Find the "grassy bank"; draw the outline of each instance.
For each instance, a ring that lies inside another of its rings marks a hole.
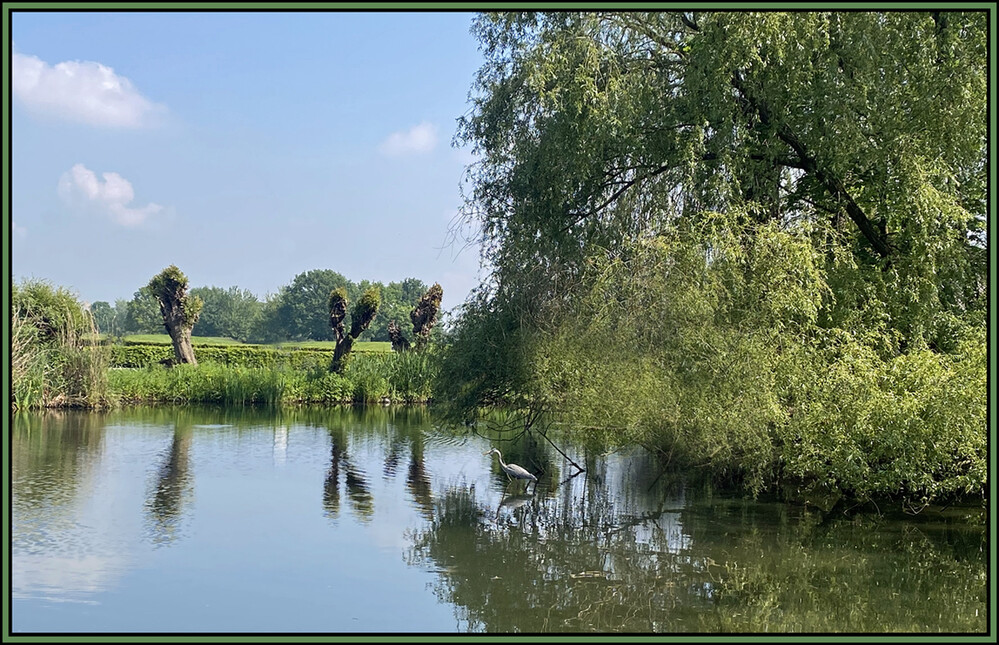
[[[40,281],[28,281],[14,286],[11,328],[12,408],[16,410],[68,407],[99,409],[131,404],[156,403],[203,403],[229,405],[267,405],[309,403],[332,404],[367,403],[422,403],[430,400],[433,363],[426,353],[393,354],[390,343],[358,342],[342,375],[329,372],[335,344],[319,342],[286,343],[274,345],[250,345],[223,338],[195,337],[193,343],[199,364],[168,368],[161,364],[174,356],[167,334],[132,335],[118,341],[99,334],[90,313],[69,290]]]
[[[331,373],[321,364],[308,369],[296,369],[288,365],[273,367],[250,367],[206,362],[196,366],[183,365],[167,368],[157,365],[141,368],[111,368],[108,373],[108,399],[117,404],[172,403],[206,403],[232,405],[272,405],[310,403],[333,404],[368,403],[426,403],[431,397],[430,386],[433,366],[429,356],[415,353],[397,354],[368,353],[354,356],[342,375]]]

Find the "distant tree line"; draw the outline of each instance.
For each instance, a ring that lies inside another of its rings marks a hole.
[[[410,314],[430,288],[422,281],[413,277],[386,284],[364,280],[355,283],[334,270],[317,269],[298,274],[290,283],[262,300],[248,290],[234,286],[228,287],[206,286],[189,289],[190,295],[201,299],[204,304],[193,330],[195,336],[229,337],[244,342],[269,342],[314,340],[331,342],[335,338],[330,325],[328,300],[333,289],[344,289],[349,302],[356,302],[374,286],[381,292],[381,303],[370,326],[356,339],[362,341],[390,341],[389,327],[391,323],[406,330],[412,327]],[[113,304],[103,301],[94,302],[90,308],[100,332],[116,336],[140,333],[164,333],[163,319],[157,300],[147,285],[136,290],[131,300],[119,299]]]

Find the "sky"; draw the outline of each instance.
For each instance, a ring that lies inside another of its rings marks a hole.
[[[469,149],[452,146],[458,118],[470,111],[469,92],[483,57],[470,30],[473,14],[452,12],[36,12],[12,13],[11,239],[13,280],[42,279],[76,292],[84,302],[127,300],[161,270],[174,263],[187,275],[191,286],[240,287],[264,298],[309,269],[332,269],[352,280],[399,281],[410,276],[443,286],[445,310],[460,304],[479,280],[478,247],[450,241],[449,229],[463,202],[461,187],[465,169],[474,159]]]

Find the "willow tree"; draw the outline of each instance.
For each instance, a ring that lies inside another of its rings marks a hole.
[[[474,187],[465,212],[481,226],[488,256],[500,275],[574,273],[572,262],[595,248],[618,249],[622,243],[673,226],[678,220],[743,207],[757,222],[829,222],[857,262],[886,271],[908,292],[936,288],[925,283],[939,267],[966,273],[969,261],[981,263],[980,247],[968,242],[983,232],[985,212],[987,14],[983,12],[820,12],[702,13],[572,13],[484,15],[475,24],[488,61],[479,72],[474,110],[460,121],[460,141],[472,144],[483,160],[470,171]],[[938,294],[958,307],[981,295],[980,275],[958,293]]]
[[[435,398],[467,408],[517,392],[547,402],[609,399],[588,376],[604,374],[616,352],[634,347],[629,366],[649,365],[648,395],[666,381],[684,387],[698,377],[705,379],[692,398],[740,372],[739,352],[750,346],[783,348],[759,356],[757,367],[772,376],[774,392],[765,425],[781,428],[800,407],[790,400],[793,380],[774,366],[794,348],[828,347],[825,360],[836,361],[835,342],[861,342],[877,363],[918,351],[945,352],[984,330],[986,275],[988,14],[984,12],[796,12],[514,13],[481,15],[473,26],[486,57],[473,89],[473,108],[459,123],[458,143],[471,144],[480,161],[470,168],[465,217],[480,230],[485,263],[493,272],[464,307],[462,321],[452,335]],[[635,409],[627,428],[667,424],[652,411],[623,403],[639,398],[622,390],[620,409]],[[730,382],[732,393],[768,387],[747,368],[744,383]],[[679,416],[666,444],[692,431]],[[621,372],[617,381],[638,387],[643,379]],[[624,285],[620,276],[646,280],[642,285]],[[625,347],[611,342],[630,333]],[[552,355],[558,338],[565,354]],[[586,344],[572,334],[589,334]]]
[[[197,321],[204,303],[199,297],[188,295],[188,279],[176,266],[171,265],[152,278],[148,285],[149,290],[158,302],[164,325],[172,341],[175,363],[197,364],[191,341],[191,331]]]
[[[394,352],[404,352],[415,346],[415,350],[422,350],[426,348],[431,333],[437,321],[439,315],[443,293],[442,287],[436,282],[420,298],[409,314],[413,327],[413,342],[406,338],[401,329],[394,320],[389,322],[388,333]]]
[[[330,367],[331,371],[339,373],[344,370],[354,341],[368,328],[377,313],[380,303],[380,290],[376,287],[369,288],[354,306],[351,316],[351,324],[349,330],[344,327],[348,306],[347,292],[345,288],[341,287],[331,291],[328,301],[329,323],[333,331],[336,345]]]

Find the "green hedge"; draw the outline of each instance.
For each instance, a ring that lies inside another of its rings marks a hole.
[[[328,366],[333,356],[333,351],[326,349],[304,349],[284,350],[256,345],[201,345],[195,347],[195,356],[199,362],[237,367],[259,368],[288,367],[298,370],[305,370],[321,366]],[[172,346],[157,344],[127,344],[112,346],[111,367],[140,368],[158,364],[173,357]]]

